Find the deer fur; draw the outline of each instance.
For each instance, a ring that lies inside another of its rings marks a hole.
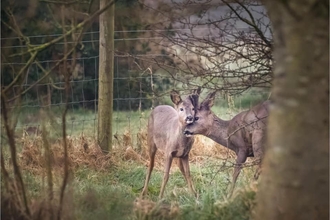
[[[230,120],[223,120],[218,117],[211,111],[211,107],[213,106],[215,97],[215,92],[208,94],[208,95],[198,108],[195,119],[195,122],[186,126],[185,133],[187,137],[198,134],[206,136],[225,147],[235,152],[237,156],[233,177],[232,186],[230,192],[232,193],[239,174],[242,167],[248,157],[255,157],[260,160],[255,177],[257,179],[260,173],[261,160],[263,156],[264,146],[266,139],[267,118],[269,114],[269,107],[270,101],[266,101],[257,105],[246,111],[239,113]]]
[[[147,139],[148,143],[150,162],[144,186],[141,195],[145,195],[148,189],[148,185],[154,165],[156,152],[159,150],[163,152],[165,156],[164,171],[164,175],[160,191],[159,197],[162,198],[166,184],[169,178],[169,173],[173,158],[179,158],[178,166],[188,184],[189,189],[196,195],[196,192],[191,179],[189,164],[189,153],[192,147],[194,141],[194,137],[186,137],[184,134],[184,130],[187,124],[190,124],[194,122],[196,108],[198,104],[199,90],[193,93],[182,100],[178,92],[174,91],[171,94],[171,99],[174,104],[174,108],[167,105],[162,105],[158,106],[152,111],[148,121],[148,135]]]

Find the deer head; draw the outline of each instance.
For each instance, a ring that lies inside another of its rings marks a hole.
[[[200,104],[198,108],[195,116],[194,123],[190,123],[186,128],[184,131],[184,134],[189,137],[190,136],[196,134],[206,134],[208,129],[210,129],[212,126],[214,119],[213,113],[211,111],[211,107],[213,106],[216,92],[211,92],[213,93],[208,94],[204,101]]]
[[[178,92],[174,90],[171,93],[171,99],[174,104],[174,108],[178,111],[180,122],[180,123],[185,124],[190,124],[194,122],[196,110],[198,105],[198,100],[200,92],[200,89],[196,89],[198,90],[193,90],[192,94],[188,95],[186,99],[182,100]]]

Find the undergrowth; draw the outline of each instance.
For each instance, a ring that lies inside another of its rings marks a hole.
[[[60,195],[65,167],[64,159],[63,140],[61,132],[60,118],[52,114],[40,117],[35,113],[28,112],[19,119],[18,127],[23,125],[26,121],[38,124],[41,120],[41,127],[31,126],[20,130],[16,128],[16,133],[10,136],[14,139],[17,152],[16,155],[24,186],[17,187],[17,176],[14,171],[12,154],[9,150],[9,139],[2,128],[1,151],[1,164],[2,168],[1,181],[1,219],[77,219],[81,220],[104,219],[130,219],[134,220],[151,219],[221,219],[225,220],[250,219],[255,205],[256,186],[252,178],[254,171],[254,167],[245,167],[241,172],[236,185],[236,190],[231,198],[227,198],[236,155],[231,151],[205,137],[197,136],[193,147],[190,153],[190,163],[191,173],[198,197],[194,197],[189,191],[186,183],[174,160],[164,194],[164,198],[159,201],[158,197],[163,176],[164,155],[157,152],[155,166],[148,188],[148,194],[141,199],[140,195],[144,183],[149,161],[146,146],[146,115],[137,112],[129,114],[122,112],[115,114],[114,119],[117,123],[113,140],[113,149],[107,155],[96,145],[95,134],[95,113],[82,111],[77,113],[68,113],[67,122],[69,132],[66,140],[67,148],[68,179],[62,202]],[[234,113],[221,108],[217,108],[213,111],[225,119],[231,118]],[[28,216],[23,204],[21,194],[24,187],[26,192]],[[57,212],[61,206],[61,213]]]
[[[203,137],[198,137],[191,153],[191,172],[194,184],[198,193],[198,198],[194,197],[189,191],[184,179],[174,160],[171,170],[170,177],[165,190],[164,199],[159,200],[158,196],[162,180],[163,158],[162,153],[157,153],[155,168],[151,177],[147,197],[139,198],[144,183],[148,162],[145,145],[138,149],[133,144],[129,134],[125,134],[119,137],[119,145],[115,146],[111,153],[105,154],[99,149],[94,140],[83,137],[68,139],[69,146],[68,150],[70,170],[70,178],[68,187],[66,191],[62,219],[212,219],[251,219],[251,213],[255,204],[255,197],[256,189],[252,180],[253,168],[249,167],[243,169],[238,181],[235,193],[231,199],[227,198],[227,191],[230,184],[234,159],[233,153]],[[50,203],[47,196],[48,191],[45,156],[43,148],[43,143],[40,137],[32,139],[26,137],[21,140],[22,148],[18,155],[20,168],[22,169],[23,178],[26,188],[33,219],[55,219],[58,202],[58,194],[63,174],[63,154],[60,139],[51,144],[51,158],[52,170],[53,198]],[[3,220],[12,215],[18,210],[10,210],[10,192],[3,187],[4,181],[2,180],[2,203],[1,214]],[[4,152],[5,158],[5,165],[9,168],[10,156]],[[145,143],[146,133],[140,133],[141,143]]]

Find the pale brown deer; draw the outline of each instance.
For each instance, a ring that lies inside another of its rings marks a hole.
[[[192,147],[194,141],[194,137],[186,137],[184,134],[184,130],[187,124],[193,123],[195,116],[195,110],[198,104],[199,90],[195,90],[193,94],[189,95],[184,99],[182,100],[180,96],[176,91],[172,91],[171,95],[171,99],[174,104],[174,108],[168,105],[162,105],[158,106],[152,111],[148,121],[148,134],[147,138],[149,151],[150,162],[143,190],[141,196],[145,195],[148,190],[148,185],[154,165],[156,152],[159,150],[163,152],[165,156],[164,174],[159,196],[161,199],[163,196],[164,190],[169,178],[169,173],[173,158],[179,158],[178,166],[183,175],[184,176],[189,188],[196,196],[196,192],[191,179],[189,164],[189,153]]]
[[[214,104],[215,92],[209,94],[202,103],[198,107],[194,123],[187,125],[184,132],[187,137],[198,134],[206,136],[225,147],[226,147],[235,152],[237,156],[230,193],[232,193],[238,176],[243,165],[248,157],[254,157],[260,160],[257,170],[254,177],[257,179],[260,173],[261,167],[261,160],[263,156],[264,146],[266,139],[267,118],[269,113],[269,107],[270,101],[266,101],[257,105],[246,111],[239,113],[230,120],[223,120],[216,116],[211,110],[211,108]]]

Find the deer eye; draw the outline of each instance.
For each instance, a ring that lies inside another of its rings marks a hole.
[[[199,117],[195,117],[195,121],[198,121],[199,119]]]
[[[181,108],[180,107],[180,111],[183,111],[185,109]]]
[[[192,108],[193,112],[195,109],[196,108]]]

